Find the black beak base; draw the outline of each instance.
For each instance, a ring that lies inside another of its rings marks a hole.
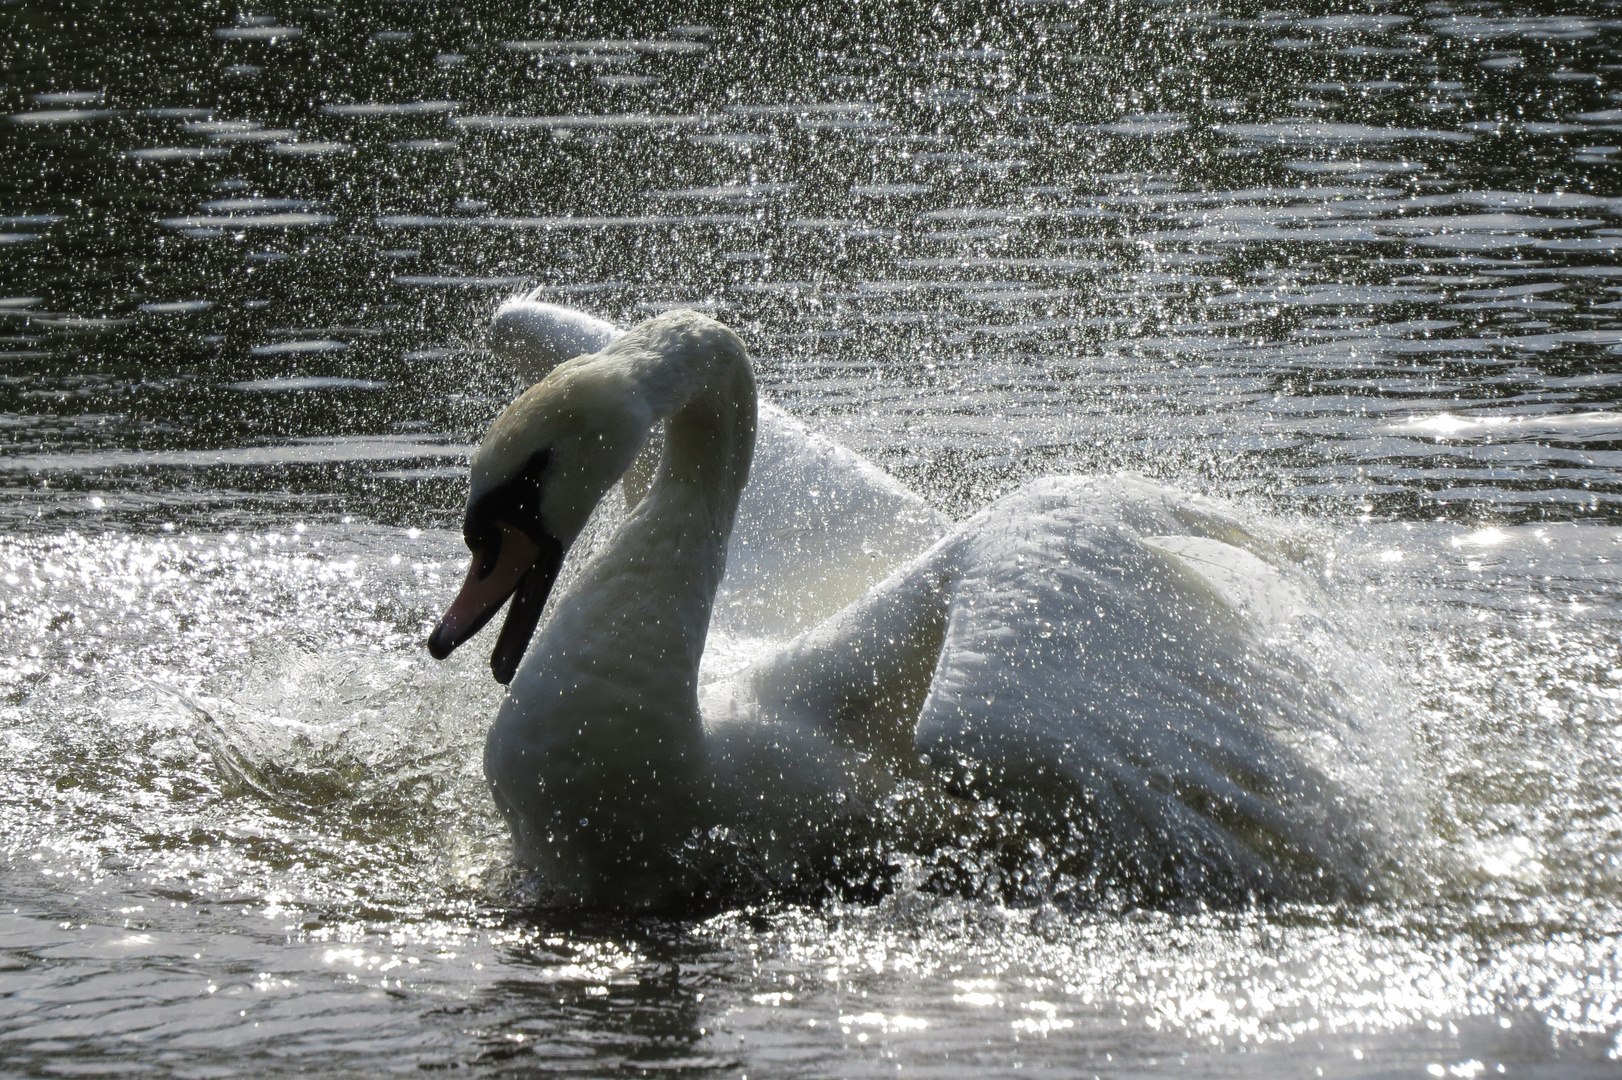
[[[491,655],[491,669],[497,682],[505,686],[511,682],[535,631],[564,559],[564,547],[551,536],[542,536],[539,541],[540,555],[520,580],[511,600],[507,615]]]

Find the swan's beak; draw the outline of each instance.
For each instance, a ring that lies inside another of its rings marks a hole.
[[[537,543],[522,531],[501,523],[494,551],[476,549],[464,585],[428,640],[430,655],[441,660],[483,628],[510,597],[513,601],[491,657],[492,669],[498,683],[510,682],[534,632],[563,559],[563,546],[549,536]]]

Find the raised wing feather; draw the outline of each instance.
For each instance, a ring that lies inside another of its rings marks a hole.
[[[1308,749],[1355,753],[1356,727],[1345,698],[1287,643],[1292,622],[1303,616],[1303,592],[1274,567],[1226,541],[1246,539],[1237,522],[1209,505],[1142,481],[1072,478],[1033,485],[964,526],[936,671],[917,719],[916,745],[966,789],[1037,820],[1064,814],[1084,841],[1078,863],[1099,882],[1173,893],[1288,894],[1355,887],[1361,880],[1364,841],[1345,808],[1346,793]]]

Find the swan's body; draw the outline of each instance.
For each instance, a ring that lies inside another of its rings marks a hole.
[[[739,865],[768,884],[815,884],[870,843],[882,802],[903,785],[947,819],[960,800],[991,799],[1020,834],[1066,845],[1065,866],[1098,882],[1201,897],[1309,894],[1360,887],[1367,845],[1345,782],[1314,763],[1311,744],[1326,741],[1356,757],[1358,734],[1336,685],[1316,679],[1277,638],[1303,613],[1300,586],[1241,546],[1252,540],[1221,506],[1132,479],[1061,478],[1032,484],[957,527],[839,613],[700,695],[699,667],[754,444],[757,404],[747,356],[734,334],[705,317],[678,311],[640,325],[595,354],[567,362],[503,413],[476,455],[467,531],[476,566],[430,645],[443,656],[517,590],[494,662],[513,681],[488,738],[485,766],[496,800],[512,827],[517,855],[567,898],[635,906],[662,904],[737,877]],[[648,494],[557,600],[552,616],[518,664],[511,643],[532,628],[550,576],[596,501],[635,458],[650,427],[664,423],[664,451]]]

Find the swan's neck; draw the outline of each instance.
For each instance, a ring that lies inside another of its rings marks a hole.
[[[715,594],[724,576],[727,547],[754,447],[756,415],[755,385],[740,349],[734,363],[709,363],[695,371],[667,362],[650,366],[648,399],[654,417],[665,420],[662,452],[649,492],[559,605],[547,635],[590,635],[593,669],[609,672],[614,680],[650,691],[645,714],[667,713],[671,738],[698,734],[697,677]],[[565,610],[595,628],[557,621]]]
[[[715,593],[724,574],[727,545],[752,454],[756,419],[755,387],[746,355],[735,337],[717,327],[652,340],[622,339],[609,351],[624,354],[624,373],[655,419],[665,421],[664,450],[649,494],[561,598],[517,673],[487,748],[486,770],[529,855],[562,854],[581,819],[593,822],[591,845],[600,846],[611,832],[633,847],[648,819],[693,812],[665,804],[674,792],[691,791],[701,761],[703,732],[697,701],[697,677]]]

